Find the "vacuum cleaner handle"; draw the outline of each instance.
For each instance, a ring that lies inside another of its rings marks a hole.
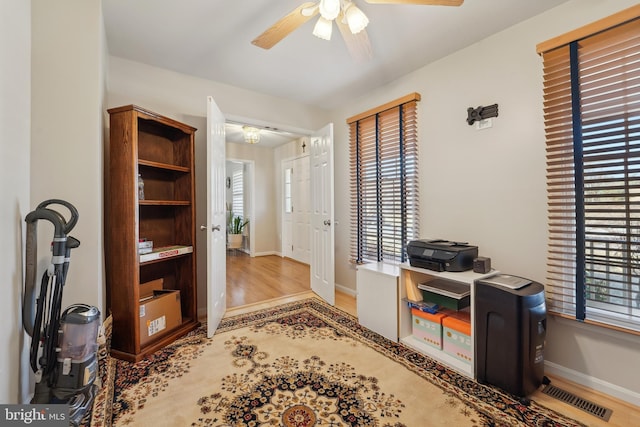
[[[36,301],[37,293],[36,289],[37,271],[37,220],[47,220],[54,225],[53,254],[52,264],[61,266],[65,263],[64,270],[65,277],[68,267],[69,249],[79,247],[79,241],[71,236],[67,242],[67,233],[75,226],[79,217],[77,209],[71,203],[58,199],[51,199],[42,202],[24,218],[27,224],[26,247],[25,290],[23,299],[22,312],[23,327],[29,335],[33,337],[33,331],[36,321]],[[62,205],[70,211],[70,218],[68,223],[61,214],[46,207],[53,204]]]
[[[79,217],[79,214],[76,208],[70,203],[64,200],[58,199],[50,199],[42,202],[38,205],[37,209],[45,208],[52,204],[56,204],[61,205],[67,208],[71,214],[68,223],[61,215],[64,225],[64,233],[67,234],[73,229],[77,222]]]
[[[66,228],[66,222],[62,216],[58,212],[42,207],[38,207],[26,216],[25,220],[28,224],[35,224],[37,221],[42,219],[50,221],[54,227],[54,237],[66,237],[65,226]]]
[[[25,290],[23,299],[22,310],[22,314],[23,326],[29,335],[33,337],[33,331],[36,319],[36,298],[37,294],[36,289],[37,261],[37,221],[43,219],[50,221],[54,227],[54,240],[58,241],[53,248],[54,263],[59,262],[61,265],[64,260],[64,244],[59,240],[66,240],[66,236],[64,232],[65,224],[64,218],[58,213],[49,209],[40,207],[26,215],[25,220],[27,224],[26,247]]]

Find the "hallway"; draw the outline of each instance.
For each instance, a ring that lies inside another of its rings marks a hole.
[[[227,307],[230,308],[259,302],[275,298],[291,295],[310,290],[310,270],[308,265],[275,255],[251,257],[241,251],[227,252],[226,262],[227,274]]]
[[[227,274],[227,309],[232,309],[243,306],[259,303],[270,300],[294,295],[306,292],[312,293],[310,285],[310,269],[309,265],[275,255],[256,257],[252,258],[240,251],[227,252],[226,262]],[[356,300],[354,296],[336,289],[335,296],[335,306],[352,315],[357,317]]]

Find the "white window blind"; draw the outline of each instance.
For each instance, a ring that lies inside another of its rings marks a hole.
[[[385,261],[402,262],[406,260],[406,242],[418,236],[418,160],[417,127],[417,103],[420,99],[419,94],[412,94],[381,107],[370,114],[364,113],[349,120],[350,130],[351,221],[352,225],[352,260],[357,263],[368,261]]]
[[[547,146],[548,225],[549,235],[547,266],[547,293],[550,311],[585,321],[591,321],[640,332],[640,31],[639,8],[632,8],[613,21],[608,18],[606,29],[594,24],[590,34],[582,34],[579,39],[542,51],[544,66],[544,110]]]
[[[239,216],[244,219],[244,191],[243,186],[244,176],[242,168],[234,170],[232,174],[232,211],[234,216]]]

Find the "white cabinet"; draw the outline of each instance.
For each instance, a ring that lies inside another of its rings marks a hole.
[[[398,280],[399,274],[399,268],[395,265],[380,262],[359,265],[356,272],[357,296],[357,311],[359,323],[364,326],[395,342],[398,342],[398,316],[399,284]]]
[[[474,359],[467,363],[443,351],[428,345],[412,336],[412,317],[411,310],[406,301],[407,293],[407,285],[414,286],[420,283],[435,279],[444,279],[469,284],[470,288],[471,332],[470,338],[472,358],[474,354],[475,306],[475,281],[499,273],[495,269],[486,274],[475,273],[471,271],[459,272],[438,272],[411,266],[403,263],[400,267],[399,282],[399,296],[397,300],[399,321],[398,327],[400,341],[406,345],[431,357],[467,376],[475,379],[475,372]]]
[[[476,273],[472,271],[458,272],[438,272],[421,268],[413,267],[408,264],[395,265],[380,262],[358,265],[356,274],[357,286],[357,311],[359,323],[368,328],[393,341],[398,341],[418,351],[471,378],[475,378],[475,368],[473,359],[468,363],[461,360],[442,350],[432,347],[413,336],[413,326],[411,310],[406,301],[407,295],[407,285],[414,286],[420,283],[436,279],[442,279],[469,284],[470,290],[471,331],[470,339],[472,359],[474,354],[475,306],[475,281],[481,279],[498,274],[498,270],[493,270],[486,274]]]

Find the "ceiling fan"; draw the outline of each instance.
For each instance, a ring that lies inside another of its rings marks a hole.
[[[320,38],[327,40],[331,38],[333,23],[335,21],[351,55],[355,60],[359,61],[371,59],[372,51],[369,39],[365,29],[369,22],[365,14],[354,4],[353,0],[319,0],[315,2],[305,2],[286,15],[253,40],[252,44],[265,49],[269,49],[279,42],[292,32],[315,16],[320,15],[314,27],[313,34]],[[425,5],[460,6],[464,0],[364,0],[368,3],[377,4],[402,4]]]

